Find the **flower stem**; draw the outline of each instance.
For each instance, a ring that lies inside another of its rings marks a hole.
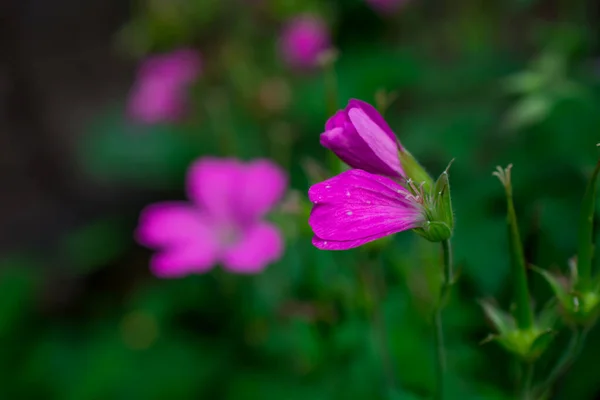
[[[581,208],[581,213],[578,234],[578,243],[577,264],[578,280],[576,286],[577,290],[584,291],[589,290],[592,284],[592,268],[593,246],[593,227],[596,199],[596,182],[597,178],[600,173],[600,160],[596,166],[586,188],[583,201]]]
[[[567,347],[554,367],[542,384],[535,390],[537,396],[541,396],[548,392],[556,383],[561,377],[565,375],[581,352],[587,335],[588,331],[577,328],[574,328],[571,338]]]
[[[438,308],[435,312],[434,319],[436,359],[437,364],[436,369],[436,393],[434,399],[439,400],[443,399],[446,365],[446,360],[443,332],[442,315],[441,308]]]
[[[530,298],[526,268],[525,258],[520,237],[516,214],[514,207],[512,193],[512,189],[510,181],[506,189],[507,203],[507,212],[509,235],[509,245],[511,252],[512,275],[516,308],[515,310],[516,318],[519,328],[525,330],[530,329],[533,325],[533,312],[530,305]]]
[[[434,398],[436,400],[442,400],[444,397],[445,382],[446,366],[446,353],[444,339],[442,313],[445,301],[453,281],[452,250],[451,244],[449,239],[442,241],[443,263],[443,280],[437,305],[434,314],[434,325],[436,364],[436,392]]]
[[[520,399],[525,400],[532,400],[531,391],[531,385],[533,380],[534,372],[534,362],[523,362],[522,377],[520,395]]]

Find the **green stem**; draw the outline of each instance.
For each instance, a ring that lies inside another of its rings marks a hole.
[[[515,305],[516,304],[515,315],[519,328],[523,330],[527,330],[532,328],[534,323],[533,311],[530,304],[530,298],[527,279],[526,266],[524,254],[520,237],[516,214],[514,207],[512,193],[512,187],[510,183],[506,185],[507,207],[507,212],[509,232],[509,243],[511,251],[512,271],[514,286]]]
[[[596,180],[600,172],[600,160],[596,166],[586,188],[582,205],[578,233],[578,242],[577,265],[578,277],[577,288],[581,291],[586,291],[590,289],[592,281],[592,267],[593,245],[593,222],[595,210],[596,192]]]
[[[533,379],[534,373],[534,362],[525,362],[523,365],[523,372],[522,377],[520,398],[523,400],[532,400],[531,393],[531,387]]]
[[[436,380],[437,384],[434,399],[439,400],[444,399],[446,366],[446,353],[444,340],[442,311],[448,294],[453,281],[452,250],[451,244],[449,239],[442,241],[443,263],[443,280],[438,301],[435,309],[434,316],[435,356],[436,354]]]
[[[567,347],[558,361],[548,376],[544,381],[535,391],[538,396],[541,396],[551,390],[558,380],[565,375],[579,355],[583,347],[588,331],[576,328],[572,332],[571,338]]]
[[[434,397],[435,400],[443,400],[444,395],[446,364],[446,358],[444,341],[443,330],[442,315],[441,308],[439,308],[435,311],[434,320],[435,338],[436,360],[437,365],[436,372],[436,393]]]

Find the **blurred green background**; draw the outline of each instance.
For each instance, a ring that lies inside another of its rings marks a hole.
[[[92,50],[100,39],[112,58],[81,67],[78,86],[119,84],[118,94],[90,106],[67,149],[61,132],[46,133],[44,149],[55,148],[48,163],[70,160],[59,185],[48,179],[46,185],[60,194],[73,189],[70,178],[94,183],[98,194],[112,193],[111,201],[70,200],[83,209],[72,222],[67,202],[55,225],[36,218],[18,243],[7,241],[0,254],[0,399],[286,399],[415,399],[428,397],[434,384],[433,343],[429,318],[439,264],[439,249],[410,233],[399,234],[376,255],[364,251],[324,252],[311,247],[305,194],[310,184],[329,175],[327,153],[318,143],[327,117],[327,74],[320,70],[296,72],[282,62],[276,43],[286,19],[308,11],[326,19],[339,57],[335,64],[340,108],[352,97],[375,104],[378,98],[392,99],[384,115],[402,142],[435,176],[455,157],[450,176],[456,213],[455,258],[461,277],[445,315],[449,358],[449,399],[512,399],[515,371],[514,361],[495,344],[478,344],[491,331],[476,300],[493,297],[507,309],[510,292],[503,189],[491,174],[496,166],[512,163],[515,199],[528,261],[543,268],[563,271],[576,250],[577,220],[585,183],[598,157],[595,145],[600,139],[600,65],[597,59],[600,9],[596,1],[486,0],[408,0],[394,13],[377,13],[362,0],[145,0],[125,5],[109,0],[92,2],[98,9],[81,16],[81,6],[64,1],[53,11],[33,0],[6,7],[5,33],[24,32],[40,20],[63,33],[47,40],[51,49],[75,38],[87,19],[109,26],[92,39],[82,34],[78,48]],[[159,200],[184,199],[184,175],[190,162],[204,154],[244,158],[269,157],[287,169],[292,184],[285,205],[272,216],[286,236],[286,255],[257,276],[235,276],[217,268],[208,274],[175,280],[157,280],[148,270],[149,251],[134,243],[133,234],[141,207]],[[178,123],[137,126],[125,120],[124,106],[136,63],[149,54],[192,46],[202,54],[205,71],[190,90],[192,115]],[[558,389],[555,399],[594,399],[600,390],[597,356],[600,352],[600,335],[592,330],[583,354]],[[7,38],[21,58],[5,53],[4,63],[18,71],[17,58],[28,71],[59,69],[23,56],[29,42],[11,42],[22,36]],[[537,372],[540,377],[568,339],[562,330]],[[538,307],[551,296],[547,286],[538,276],[530,276]],[[60,94],[43,97],[30,90],[24,104],[61,101]],[[27,79],[49,79],[61,94],[61,78],[32,73]],[[8,109],[9,118],[20,119],[18,102]],[[27,205],[17,203],[2,207],[7,215]],[[24,149],[40,140],[34,126]],[[121,80],[92,71],[117,70]],[[18,186],[7,183],[2,190],[15,196]],[[9,225],[4,223],[3,237],[11,237]],[[7,84],[23,85],[12,74]],[[59,56],[47,49],[46,61]]]

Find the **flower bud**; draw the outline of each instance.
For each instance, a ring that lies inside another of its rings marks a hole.
[[[580,292],[575,289],[577,282],[576,275],[572,275],[570,278],[554,275],[549,272],[536,267],[532,268],[541,275],[548,283],[558,301],[562,315],[568,324],[586,327],[592,326],[597,320],[600,313],[600,295],[598,290],[591,290]]]
[[[325,132],[321,134],[320,141],[322,145],[335,153],[338,157],[352,168],[361,169],[370,173],[389,177],[396,179],[405,177],[401,162],[398,158],[398,153],[404,151],[394,133],[378,111],[369,104],[352,98],[345,109],[340,110],[327,121],[325,128]]]
[[[482,343],[486,343],[491,341],[495,341],[503,347],[507,351],[517,356],[524,361],[532,362],[542,355],[551,342],[556,332],[551,327],[554,320],[542,315],[532,327],[525,329],[519,328],[517,322],[513,316],[501,310],[491,303],[482,301],[481,304],[487,317],[491,322],[497,332],[498,333],[489,335]]]
[[[408,181],[413,193],[419,193],[424,200],[423,204],[425,211],[426,221],[423,227],[414,229],[416,233],[430,241],[434,242],[438,242],[450,239],[453,233],[454,221],[454,214],[452,208],[448,172],[451,162],[435,183],[432,193],[426,196],[427,188],[427,181],[421,181],[418,189],[412,180]],[[431,178],[427,174],[426,176],[431,183]],[[426,173],[421,167],[421,172]]]

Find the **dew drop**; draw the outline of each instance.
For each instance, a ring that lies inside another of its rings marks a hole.
[[[371,204],[372,202],[369,200],[366,201],[367,204]]]
[[[326,188],[326,189],[330,189],[331,187],[331,185],[327,185]]]
[[[352,211],[348,211],[346,214],[349,216],[350,216],[354,213]]]
[[[349,197],[350,197],[350,192],[348,191],[346,191],[346,196]]]

